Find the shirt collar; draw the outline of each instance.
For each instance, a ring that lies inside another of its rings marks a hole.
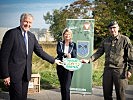
[[[120,33],[115,37],[111,36],[110,39],[113,40],[118,40],[120,37]]]
[[[24,32],[26,32],[20,27],[23,37],[24,36]],[[28,33],[27,31],[26,33]]]

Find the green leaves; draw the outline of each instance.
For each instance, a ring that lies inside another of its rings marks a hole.
[[[86,19],[91,19],[91,18],[95,19],[95,43],[98,43],[100,41],[96,41],[102,39],[108,35],[108,31],[107,27],[108,23],[112,20],[114,20],[118,21],[120,28],[121,33],[126,35],[131,39],[133,31],[133,5],[132,7],[133,1],[131,0],[96,0],[93,2],[88,2],[91,0],[78,0],[68,5],[67,4],[64,8],[56,9],[51,13],[51,15],[49,11],[45,16],[44,14],[44,19],[48,25],[49,23],[50,25],[50,30],[56,40],[60,40],[61,38],[63,29],[66,27],[66,19],[79,19],[79,18],[83,19],[88,18]],[[99,46],[97,44],[94,45],[97,46],[95,45]]]
[[[100,37],[100,34],[103,34],[101,38],[102,38],[108,34],[107,26],[110,21],[110,20],[114,20],[118,21],[120,28],[121,34],[125,34],[126,35],[130,38],[131,38],[133,30],[132,31],[133,27],[132,25],[133,23],[133,14],[132,16],[133,11],[130,9],[133,9],[133,7],[131,6],[133,2],[130,0],[97,0],[93,3],[97,6],[95,6],[94,15],[94,19],[96,20],[95,27],[95,34],[97,34],[97,37]]]
[[[66,27],[66,19],[70,19],[85,18],[89,18],[89,15],[88,15],[90,7],[90,4],[88,0],[80,0],[76,1],[69,5],[66,5],[65,8],[60,8],[59,10],[55,9],[51,15],[49,12],[45,15],[44,16],[44,21],[45,19],[46,23],[51,24],[50,29],[50,30],[53,35],[55,39],[56,40],[60,40],[61,38],[63,29]]]

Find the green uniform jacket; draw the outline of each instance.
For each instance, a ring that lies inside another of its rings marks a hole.
[[[95,53],[90,57],[90,61],[94,61],[100,57],[105,53],[105,67],[118,68],[123,68],[128,67],[128,69],[126,69],[132,73],[133,71],[133,47],[129,38],[123,35],[119,34],[118,36],[114,38],[115,37],[110,36],[108,37],[104,40],[102,42],[100,46],[96,52],[97,53]]]

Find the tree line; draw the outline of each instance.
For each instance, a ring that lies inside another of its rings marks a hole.
[[[63,29],[66,27],[66,19],[95,19],[94,36],[94,43],[96,48],[102,40],[107,36],[108,36],[108,31],[107,27],[108,23],[112,20],[116,20],[119,23],[120,29],[121,34],[127,35],[132,41],[133,42],[133,5],[133,0],[96,0],[92,2],[89,0],[78,0],[76,1],[75,1],[69,5],[64,6],[66,7],[62,7],[59,9],[54,9],[52,13],[48,12],[43,16],[46,23],[49,24],[50,24],[50,29],[51,33],[57,41],[61,39]]]

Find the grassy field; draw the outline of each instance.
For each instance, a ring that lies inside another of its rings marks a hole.
[[[55,64],[51,64],[46,61],[45,61],[38,57],[34,54],[33,55],[33,59],[32,63],[33,61],[32,65],[33,63],[32,68],[33,66],[32,71],[34,73],[40,73],[41,77],[41,88],[46,89],[57,88],[59,87],[59,83],[58,78],[56,72],[56,66]],[[93,86],[101,86],[102,84],[102,76],[104,64],[104,56],[103,56],[97,60],[92,64],[94,64],[93,73],[93,78],[92,76],[93,82]],[[54,44],[42,44],[43,49],[49,54],[53,56],[54,57],[56,57],[56,45]],[[131,79],[130,77],[129,84],[133,84],[133,74]],[[0,79],[0,85],[2,88],[2,90],[6,90],[7,89],[3,88],[3,81],[2,83]]]
[[[56,72],[56,64],[50,64],[49,62],[45,61],[38,57],[34,54],[33,55],[33,64],[32,62],[33,66],[32,64],[33,68],[33,73],[40,73],[41,77],[41,88],[48,89],[53,88],[57,88],[59,87],[59,83],[58,78]],[[42,45],[43,48],[45,52],[46,52],[55,58],[56,56],[56,44],[48,44]]]

